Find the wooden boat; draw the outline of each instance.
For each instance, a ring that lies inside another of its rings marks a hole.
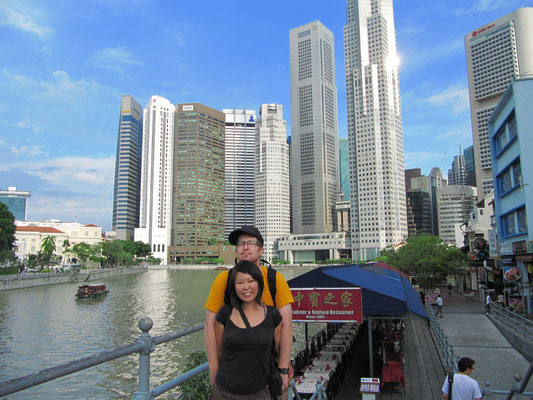
[[[109,291],[105,284],[86,284],[78,286],[78,291],[75,296],[77,299],[98,298],[106,295]]]
[[[217,266],[219,267],[215,267],[215,270],[227,270],[230,268],[222,266]]]

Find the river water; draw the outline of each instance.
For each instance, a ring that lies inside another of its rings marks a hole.
[[[137,325],[138,320],[145,316],[151,317],[155,324],[149,334],[155,336],[182,329],[203,321],[205,314],[203,305],[212,281],[219,271],[211,270],[152,270],[148,272],[104,279],[110,292],[106,297],[90,300],[75,300],[78,283],[72,283],[0,292],[0,381],[14,378],[134,342],[141,332]],[[136,389],[138,373],[138,355],[131,355],[7,396],[6,399],[118,399],[131,398]],[[203,349],[203,330],[157,347],[151,355],[151,385],[159,385],[177,376],[182,372],[186,356],[194,351]],[[280,269],[287,280],[307,271],[302,269]],[[296,338],[303,341],[303,327],[295,325]],[[172,393],[158,397],[162,399],[175,399],[176,389]]]

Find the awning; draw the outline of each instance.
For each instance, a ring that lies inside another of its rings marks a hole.
[[[367,265],[330,266],[317,268],[289,281],[290,288],[327,288],[356,286],[362,288],[363,316],[402,316],[410,312],[428,318],[418,294],[411,285],[406,277],[402,277],[399,272],[366,264]]]

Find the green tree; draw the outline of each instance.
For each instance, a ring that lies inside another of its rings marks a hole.
[[[190,400],[207,399],[211,391],[211,386],[209,383],[209,377],[207,373],[203,373],[184,383],[180,387],[181,395],[179,400]],[[187,362],[184,371],[188,371],[201,365],[208,361],[205,351],[199,350],[190,354],[187,358]]]
[[[143,241],[135,241],[136,250],[135,255],[138,257],[150,257],[152,253],[151,252],[151,248],[150,244],[142,242]]]
[[[43,253],[46,254],[54,254],[56,250],[56,237],[51,235],[47,235],[49,236],[44,237],[42,241],[41,248]]]
[[[0,202],[0,264],[2,264],[6,261],[12,260],[14,257],[13,249],[15,241],[15,235],[16,227],[14,223],[15,219],[13,215],[9,210],[6,204]]]
[[[79,242],[81,243],[77,243],[72,246],[72,251],[82,263],[86,263],[88,260],[90,256],[94,254],[94,251],[90,245],[84,242]]]
[[[397,250],[391,249],[383,251],[382,256],[386,257],[387,263],[412,276],[417,276],[417,280],[421,288],[430,288],[434,286],[436,280],[448,274],[453,274],[461,267],[468,265],[469,260],[467,255],[463,253],[455,246],[444,243],[439,237],[426,234],[420,234],[415,236],[409,237],[406,244]]]

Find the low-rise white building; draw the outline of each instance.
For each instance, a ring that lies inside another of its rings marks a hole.
[[[299,263],[319,261],[324,261],[327,259],[351,258],[351,245],[349,233],[345,232],[331,232],[329,233],[305,234],[291,235],[282,237],[277,241],[279,256],[280,259],[287,260],[291,263]]]
[[[15,221],[16,228],[15,237],[16,254],[20,259],[24,259],[30,254],[35,254],[41,250],[43,239],[47,236],[56,236],[56,255],[64,256],[64,241],[68,240],[70,247],[78,243],[84,242],[90,245],[93,245],[102,242],[102,227],[91,224],[86,225],[76,222],[62,222],[56,219],[51,219],[42,221]]]

